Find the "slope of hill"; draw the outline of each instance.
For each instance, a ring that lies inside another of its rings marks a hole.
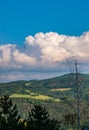
[[[74,94],[72,93],[74,93],[73,89],[75,88],[75,74],[65,74],[65,75],[49,79],[41,80],[22,81],[16,81],[8,83],[1,83],[0,86],[0,95],[3,95],[8,94],[18,106],[20,112],[23,116],[23,117],[27,115],[28,111],[29,111],[31,106],[35,103],[39,103],[43,105],[45,105],[50,112],[50,114],[54,116],[56,118],[61,118],[60,112],[61,110],[61,102],[65,100],[66,99],[72,99]],[[88,86],[89,80],[89,75],[87,74],[81,74],[80,77],[82,87],[81,88],[85,93],[87,92],[88,94],[89,90],[89,84]]]

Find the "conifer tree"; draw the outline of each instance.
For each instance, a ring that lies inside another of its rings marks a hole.
[[[18,114],[17,106],[15,105],[13,105],[12,100],[8,98],[10,97],[8,95],[4,95],[6,96],[1,97],[0,102],[0,130],[16,130],[19,128],[19,124],[20,116]],[[3,126],[3,129],[2,128]]]
[[[34,105],[34,106],[29,113],[29,117],[27,122],[28,130],[32,129],[33,130],[58,130],[57,126],[57,122],[53,120],[50,120],[50,118],[47,110],[41,106],[39,105]]]

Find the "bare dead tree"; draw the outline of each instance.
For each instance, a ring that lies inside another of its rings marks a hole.
[[[76,88],[76,99],[77,105],[76,103],[77,107],[77,129],[80,130],[80,99],[79,86],[79,79],[78,72],[78,68],[77,64],[78,65],[76,60],[75,65],[75,74]]]
[[[79,71],[78,64],[77,60],[76,59],[73,63],[68,61],[67,61],[69,68],[71,72],[71,75],[73,79],[72,80],[73,83],[72,83],[74,87],[73,86],[74,91],[74,95],[76,102],[75,106],[76,105],[75,109],[77,110],[75,110],[77,115],[77,127],[76,125],[77,129],[78,130],[82,129],[81,128],[81,122],[80,124],[81,120],[80,114],[81,112],[81,106],[80,108],[81,104],[81,86],[82,82],[81,78],[80,74],[81,75]]]

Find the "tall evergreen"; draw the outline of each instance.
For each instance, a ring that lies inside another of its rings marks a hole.
[[[28,130],[31,130],[29,129],[34,130],[58,130],[57,123],[56,121],[50,119],[48,112],[46,109],[39,105],[34,105],[34,106],[29,113],[29,117],[27,123]]]
[[[17,130],[19,128],[19,124],[20,116],[18,114],[17,106],[12,104],[12,100],[8,98],[10,97],[6,95],[0,98],[0,130]]]

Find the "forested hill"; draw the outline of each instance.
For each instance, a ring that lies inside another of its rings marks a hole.
[[[5,94],[9,94],[10,95],[14,93],[23,94],[27,94],[30,92],[27,92],[27,90],[38,93],[38,92],[43,93],[45,94],[50,93],[51,89],[66,88],[72,88],[74,85],[75,74],[66,74],[61,76],[48,79],[40,80],[36,80],[22,81],[24,80],[20,81],[14,81],[7,83],[0,83],[0,93],[1,95]],[[89,74],[81,74],[80,76],[82,80],[81,83],[82,81],[83,86],[88,86],[89,80]]]
[[[7,83],[1,83],[0,86],[0,95],[9,95],[18,106],[20,110],[20,113],[22,110],[27,111],[28,111],[29,108],[28,105],[29,104],[39,103],[44,105],[49,109],[51,114],[56,117],[60,114],[59,112],[60,110],[60,102],[64,100],[65,99],[72,99],[74,91],[73,90],[75,87],[75,74],[65,74],[65,75],[57,77],[51,78],[52,79],[39,80],[21,81],[15,81]],[[85,94],[88,94],[89,92],[89,74],[80,74],[79,77],[79,82],[81,82],[81,90],[83,90]],[[24,114],[24,112],[22,113],[23,114]]]

